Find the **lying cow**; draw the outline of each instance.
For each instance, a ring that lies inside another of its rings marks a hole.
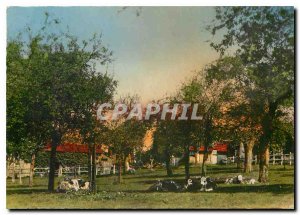
[[[238,176],[231,178],[226,179],[225,183],[228,184],[255,184],[256,182],[256,180],[252,178],[248,179],[247,178],[243,178],[243,176],[242,175],[238,175]]]
[[[216,182],[212,179],[209,177],[201,177],[201,183],[202,187],[201,187],[200,191],[204,191],[206,192],[215,190],[217,187]]]
[[[149,191],[178,191],[182,190],[182,187],[174,181],[170,180],[163,180],[165,181],[158,180],[156,183],[149,188]]]
[[[185,189],[188,191],[204,191],[206,192],[215,190],[217,186],[214,180],[213,180],[209,177],[197,177],[194,179],[189,179],[187,180],[187,184],[185,185]]]
[[[77,191],[80,189],[83,190],[88,190],[90,185],[90,183],[88,182],[86,182],[82,179],[73,179],[65,178],[63,181],[59,182],[57,190],[57,192],[64,192],[72,190]]]

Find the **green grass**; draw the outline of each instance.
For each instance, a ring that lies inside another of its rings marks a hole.
[[[148,192],[147,189],[158,179],[167,179],[165,169],[156,169],[152,171],[145,169],[138,170],[135,175],[124,175],[122,184],[115,184],[116,176],[103,176],[97,178],[97,186],[98,192],[94,195],[87,195],[81,192],[68,194],[64,193],[47,193],[47,178],[42,178],[36,177],[34,183],[34,187],[30,188],[27,185],[28,179],[23,180],[24,185],[12,184],[10,179],[7,180],[7,208],[12,209],[62,209],[66,208],[71,209],[109,209],[113,208],[126,209],[173,209],[178,208],[199,209],[203,208],[218,209],[238,209],[279,208],[294,209],[294,170],[293,166],[287,166],[285,170],[282,166],[270,166],[269,176],[270,180],[268,184],[242,185],[235,185],[219,184],[217,190],[210,192],[166,192],[162,193],[158,192]],[[216,177],[235,176],[240,172],[233,166],[228,166],[212,165],[207,168],[209,176]],[[174,171],[173,179],[181,182],[184,178],[184,169],[181,167]],[[191,176],[199,175],[200,167],[191,167]],[[248,175],[257,179],[257,166],[254,166],[254,172]]]

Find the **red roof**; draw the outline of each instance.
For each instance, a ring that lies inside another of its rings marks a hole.
[[[208,151],[209,150],[210,153],[213,150],[217,150],[217,152],[227,152],[228,146],[226,143],[215,143],[213,147],[209,147]],[[198,148],[199,152],[203,152],[204,150],[204,146],[202,146]],[[192,146],[190,146],[190,151],[195,151],[195,148]]]
[[[68,143],[64,143],[59,145],[58,146],[56,151],[59,152],[66,153],[64,152],[79,153],[88,153],[88,145],[84,144],[78,144]],[[103,150],[101,149],[101,145],[96,145],[96,153],[103,153]],[[48,144],[44,149],[44,151],[51,151],[51,144]]]

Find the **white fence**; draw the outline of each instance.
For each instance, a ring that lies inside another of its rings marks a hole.
[[[283,165],[287,164],[290,165],[294,164],[294,154],[290,152],[291,153],[286,154],[280,153],[270,153],[269,164],[273,165],[280,164],[278,165]],[[235,163],[238,161],[238,157],[234,156],[230,157],[227,157],[227,163]],[[256,154],[253,158],[252,162],[255,164],[257,164],[258,160],[258,158]],[[243,161],[244,158],[240,159]]]
[[[75,175],[87,174],[88,172],[88,167],[86,166],[76,166],[72,167],[60,167],[57,171],[56,169],[55,174],[59,176],[66,175]],[[111,172],[111,167],[105,166],[97,166],[96,169],[96,175],[109,175]],[[34,169],[35,175],[38,175],[43,176],[49,173],[49,168],[36,168]]]
[[[290,152],[289,154],[277,153],[271,153],[270,156],[269,164],[275,165],[276,164],[285,165],[283,164],[288,164],[290,165],[294,164],[294,154]]]
[[[55,175],[60,176],[66,175],[70,175],[75,176],[88,173],[88,167],[86,166],[76,166],[72,167],[61,167],[57,170],[55,171]],[[13,178],[13,175],[18,178],[29,176],[30,172],[30,168],[20,168],[20,167],[16,165],[8,168],[7,177],[9,177]],[[108,175],[112,173],[115,173],[115,171],[111,171],[112,167],[113,166],[97,166],[96,169],[96,175]],[[48,167],[44,168],[36,167],[38,168],[34,168],[34,175],[42,177],[48,175],[49,173],[49,169]]]

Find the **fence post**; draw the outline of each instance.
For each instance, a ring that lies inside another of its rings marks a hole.
[[[113,174],[115,174],[115,164],[113,164]]]
[[[281,165],[283,165],[284,155],[283,157],[283,152],[281,152]]]
[[[22,184],[22,172],[21,165],[19,165],[19,184]]]
[[[292,162],[292,153],[290,151],[289,158],[289,163],[291,166]]]
[[[15,164],[13,161],[12,170],[12,183],[15,183]]]
[[[62,165],[59,165],[58,176],[58,177],[62,176]]]
[[[272,162],[274,166],[275,164],[276,159],[274,158],[276,158],[274,150],[273,152],[273,158],[272,156],[273,161],[272,159],[273,162]]]
[[[78,175],[81,175],[81,169],[79,164],[78,169]]]

